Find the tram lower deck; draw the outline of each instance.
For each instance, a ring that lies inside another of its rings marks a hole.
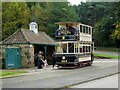
[[[58,67],[60,66],[65,67],[74,67],[75,68],[87,66],[91,65],[93,61],[93,57],[91,53],[86,53],[88,54],[56,54],[56,58],[55,56],[56,60],[56,65],[57,63]]]

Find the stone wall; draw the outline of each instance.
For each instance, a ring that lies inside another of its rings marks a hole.
[[[34,67],[34,47],[30,47],[30,45],[29,44],[25,44],[23,45],[19,45],[20,48],[21,46],[21,52],[22,62],[22,66],[23,68],[27,68]]]
[[[34,47],[28,44],[16,44],[14,45],[9,45],[6,47],[20,47],[21,49],[21,60],[22,68],[29,68],[34,67]]]

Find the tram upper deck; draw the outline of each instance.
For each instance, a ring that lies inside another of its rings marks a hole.
[[[83,41],[88,41],[92,42],[92,27],[91,26],[76,22],[57,22],[56,24],[58,25],[58,29],[57,29],[55,34],[56,40],[69,41],[69,40],[72,41],[78,41],[76,40]]]

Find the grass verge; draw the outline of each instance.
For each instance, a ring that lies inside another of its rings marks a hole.
[[[120,52],[120,49],[119,48],[107,47],[97,47],[94,49],[101,51],[107,51],[116,52]]]
[[[0,76],[1,78],[10,77],[21,74],[27,73],[27,71],[15,70],[3,70],[1,71],[0,72]]]
[[[114,59],[120,59],[120,56],[116,55],[110,55],[106,54],[94,53],[94,56],[97,57],[101,57]]]

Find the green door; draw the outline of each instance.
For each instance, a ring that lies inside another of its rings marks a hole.
[[[6,48],[6,68],[20,68],[21,66],[21,49],[19,48],[13,47],[15,48],[11,47],[13,48],[9,47],[11,48]]]

